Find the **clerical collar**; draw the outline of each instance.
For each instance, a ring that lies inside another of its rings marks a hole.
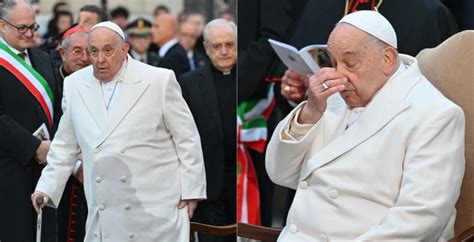
[[[178,43],[178,39],[174,38],[176,39],[173,39],[167,42],[162,46],[160,47],[159,52],[159,56],[161,57],[165,56],[169,49],[177,43]]]
[[[62,64],[59,68],[59,73],[62,79],[64,80],[65,78],[66,77],[70,75],[63,70],[64,68],[64,67]]]
[[[227,71],[223,71],[218,69],[213,66],[214,67],[214,71],[218,73],[224,75],[222,76],[230,75],[234,72],[235,68],[234,66],[231,70]]]

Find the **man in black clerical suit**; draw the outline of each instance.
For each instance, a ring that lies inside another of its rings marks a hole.
[[[177,38],[178,28],[178,23],[175,17],[168,14],[161,14],[155,17],[154,23],[151,30],[152,34],[152,41],[160,47],[158,54],[157,66],[173,70],[177,77],[191,70],[190,69],[186,51],[179,43]]]
[[[205,36],[204,46],[212,64],[204,66],[180,76],[179,80],[183,95],[194,117],[201,139],[205,165],[207,184],[207,200],[200,202],[194,214],[192,221],[215,225],[223,225],[236,223],[236,98],[236,77],[235,65],[237,57],[236,40],[237,28],[235,24],[224,19],[217,19],[208,23],[205,28]],[[224,237],[220,236],[207,236],[199,234],[199,241],[235,241],[235,236]]]
[[[1,61],[0,68],[0,206],[2,210],[0,217],[0,241],[34,241],[36,232],[36,214],[32,206],[30,197],[33,192],[45,162],[50,142],[39,139],[32,134],[43,124],[51,137],[54,133],[58,120],[55,114],[59,113],[60,105],[57,84],[57,73],[49,56],[45,53],[36,49],[30,48],[34,32],[38,29],[32,6],[21,1],[4,0],[1,5],[0,34],[2,38],[0,54]],[[56,241],[55,213],[53,209],[45,208],[43,214],[42,241]]]

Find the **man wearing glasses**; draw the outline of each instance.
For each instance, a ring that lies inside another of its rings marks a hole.
[[[39,26],[35,21],[34,10],[28,3],[21,1],[4,0],[1,5],[0,28],[0,78],[0,206],[2,210],[0,224],[0,241],[34,241],[36,216],[30,202],[30,196],[35,186],[46,161],[46,155],[49,149],[50,140],[41,140],[32,134],[42,126],[42,134],[47,132],[52,136],[56,127],[56,114],[60,107],[56,97],[58,97],[57,81],[52,62],[48,55],[38,50],[31,48],[34,32],[38,30]],[[55,227],[54,210],[44,209],[43,214],[44,219],[42,236],[44,241],[55,241]]]

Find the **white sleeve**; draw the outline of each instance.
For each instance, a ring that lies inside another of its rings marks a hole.
[[[37,184],[35,191],[40,191],[46,194],[51,198],[47,205],[57,208],[62,196],[66,182],[71,174],[74,164],[80,152],[79,146],[76,138],[73,124],[71,119],[70,104],[67,100],[69,96],[71,86],[69,84],[72,80],[64,79],[63,110],[63,115],[61,118],[58,129],[52,142],[47,157],[48,164],[43,170],[40,178]]]
[[[180,162],[180,168],[182,199],[206,199],[206,176],[204,166],[204,162],[200,137],[192,114],[181,93],[181,90],[173,72],[170,70],[170,76],[165,86],[164,94],[164,121],[167,128],[171,134]]]
[[[302,164],[312,144],[317,138],[324,121],[323,117],[315,124],[311,125],[305,124],[298,124],[296,120],[300,110],[306,102],[302,102],[299,106],[292,111],[289,115],[278,124],[267,147],[265,163],[267,172],[271,180],[277,184],[295,189],[297,185]]]

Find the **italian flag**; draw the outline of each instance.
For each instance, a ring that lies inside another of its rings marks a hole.
[[[237,112],[238,135],[237,154],[237,201],[237,207],[238,211],[237,218],[239,222],[254,224],[260,225],[260,207],[258,181],[254,166],[248,151],[248,147],[262,153],[264,152],[267,138],[267,127],[266,122],[275,105],[273,93],[273,84],[269,84],[268,89],[267,98],[259,100],[252,100],[241,103],[238,107]]]
[[[52,128],[54,111],[53,106],[53,95],[51,89],[45,79],[35,70],[16,54],[7,46],[0,40],[0,66],[2,66],[14,75],[29,91],[35,98],[38,101],[47,117],[50,128]]]

